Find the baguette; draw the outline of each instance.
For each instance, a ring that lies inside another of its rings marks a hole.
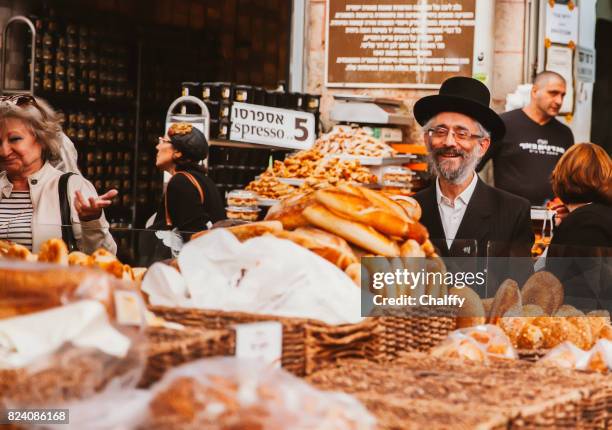
[[[419,221],[421,217],[422,213],[421,208],[419,204],[414,198],[406,196],[400,195],[394,195],[389,197],[401,206],[406,213],[411,219],[415,221]]]
[[[410,230],[410,223],[390,211],[372,205],[370,201],[364,198],[332,190],[319,190],[315,192],[315,198],[318,203],[339,214],[346,217],[368,225],[380,232],[387,235],[401,237],[408,237]]]
[[[342,270],[353,264],[359,262],[353,252],[344,239],[321,230],[313,228],[301,228],[294,231],[281,230],[270,233],[280,238],[289,240],[315,253],[338,267]]]
[[[423,258],[427,256],[421,247],[418,242],[412,239],[409,239],[401,245],[400,249],[400,253],[401,257],[421,257]]]
[[[303,211],[303,215],[306,220],[316,226],[330,232],[334,233],[348,241],[378,255],[387,256],[399,256],[399,247],[396,242],[389,239],[372,228],[363,224],[342,217],[335,214],[323,206],[315,203],[309,206]]]
[[[368,200],[371,204],[377,207],[392,213],[400,218],[405,221],[410,221],[411,219],[404,209],[400,204],[388,197],[382,193],[363,187],[358,187],[358,190],[362,196]]]
[[[274,233],[283,230],[283,224],[279,221],[259,221],[261,222],[256,222],[224,228],[233,234],[239,241],[243,242],[251,238],[261,236],[268,233]],[[200,232],[194,233],[191,237],[192,240],[205,235],[214,229],[210,230],[205,230]]]
[[[300,227],[304,227],[308,226],[308,221],[304,218],[303,213],[304,209],[314,203],[314,197],[312,193],[302,194],[291,197],[284,200],[280,203],[270,208],[265,218],[266,221],[280,221],[285,229],[292,230]]]
[[[360,263],[352,263],[352,264],[348,266],[345,270],[345,272],[353,281],[356,285],[356,286],[361,287],[361,276],[362,268]]]

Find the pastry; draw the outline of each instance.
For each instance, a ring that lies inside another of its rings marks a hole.
[[[591,354],[586,366],[587,370],[594,371],[602,373],[607,373],[609,369],[607,364],[601,351],[595,350]]]
[[[544,335],[542,331],[538,326],[529,323],[525,324],[520,332],[517,343],[517,347],[523,349],[537,349],[541,347],[544,342]]]
[[[68,265],[68,249],[66,245],[62,239],[50,239],[43,243],[40,248],[38,255],[38,261],[66,265]]]
[[[74,266],[92,267],[96,263],[93,257],[82,252],[78,251],[74,251],[69,254],[67,259],[69,265]]]
[[[5,257],[11,259],[15,259],[27,261],[36,261],[37,257],[30,252],[28,248],[19,244],[13,243],[8,246],[5,253]]]

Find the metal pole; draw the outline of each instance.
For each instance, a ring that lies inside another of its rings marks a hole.
[[[307,0],[292,0],[292,7],[291,26],[290,49],[289,78],[288,88],[290,92],[304,92],[304,47],[306,40],[305,24]]]
[[[133,165],[134,167],[132,185],[132,227],[136,226],[137,206],[137,182],[138,178],[139,156],[140,125],[141,103],[142,71],[143,43],[141,38],[138,43],[138,57],[137,70],[136,93],[136,102],[135,135],[134,150],[133,154],[134,158]]]

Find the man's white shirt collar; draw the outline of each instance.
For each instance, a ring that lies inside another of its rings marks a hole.
[[[455,200],[460,200],[466,207],[469,202],[475,190],[478,180],[478,176],[474,171],[473,177],[470,183],[466,189],[460,194],[459,194]],[[455,207],[455,202],[450,200],[449,198],[443,195],[440,186],[439,182],[439,178],[436,178],[436,196],[438,205],[443,204],[451,207]]]

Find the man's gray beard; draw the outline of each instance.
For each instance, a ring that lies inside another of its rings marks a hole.
[[[428,156],[428,161],[433,174],[444,179],[453,184],[460,184],[464,183],[475,169],[480,159],[478,155],[478,145],[475,145],[472,151],[467,159],[462,159],[458,168],[454,170],[443,166],[444,162],[438,163],[430,147],[429,149]]]

